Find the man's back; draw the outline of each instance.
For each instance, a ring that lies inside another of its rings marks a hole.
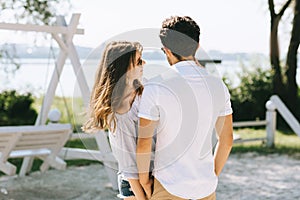
[[[168,191],[174,195],[184,198],[196,198],[208,196],[215,191],[217,184],[217,178],[214,171],[214,164],[212,152],[212,144],[211,140],[215,123],[218,117],[230,114],[232,111],[230,105],[229,94],[221,79],[212,76],[207,73],[205,69],[195,64],[194,61],[179,62],[172,66],[174,70],[160,80],[157,84],[155,80],[146,85],[143,93],[139,115],[141,117],[152,120],[158,120],[155,160],[154,176]]]

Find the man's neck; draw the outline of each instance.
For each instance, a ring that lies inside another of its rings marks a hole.
[[[173,65],[179,62],[186,61],[195,61],[196,60],[194,56],[190,56],[186,57],[182,57],[179,61],[179,59],[174,59],[172,65]]]

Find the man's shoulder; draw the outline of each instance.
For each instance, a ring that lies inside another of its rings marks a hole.
[[[156,76],[147,80],[144,85],[145,88],[158,88],[165,87],[165,86],[170,84],[171,81],[179,78],[178,74],[174,71],[172,70]]]

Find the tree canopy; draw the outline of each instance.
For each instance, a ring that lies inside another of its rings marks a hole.
[[[0,10],[0,17],[2,16],[5,11],[5,13],[9,13],[10,16],[13,16],[13,21],[26,21],[27,23],[42,24],[50,24],[54,22],[55,20],[55,16],[57,11],[58,5],[65,3],[69,3],[69,1],[67,0],[59,1],[61,0],[6,0],[2,2],[1,1]]]
[[[65,7],[70,7],[70,0],[6,0],[0,2],[0,22],[3,21],[13,23],[29,23],[43,25],[50,25],[54,23],[56,19],[56,15],[63,14],[58,12],[58,8]],[[0,49],[0,70],[2,70],[8,74],[17,70],[20,66],[14,58],[16,57],[15,52],[14,46],[4,44]]]

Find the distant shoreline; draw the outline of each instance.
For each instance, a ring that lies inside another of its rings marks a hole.
[[[0,49],[5,49],[13,55],[18,59],[46,59],[50,58],[57,57],[59,50],[58,46],[51,49],[51,47],[47,47],[43,46],[44,47],[33,46],[25,44],[0,44]],[[242,52],[230,53],[226,53],[216,50],[210,50],[206,52],[202,49],[200,49],[195,56],[199,59],[207,59],[230,60],[249,60],[258,57],[265,59],[269,59],[267,55],[263,53],[246,53]],[[165,59],[164,55],[159,51],[149,51],[145,50],[142,55],[147,59],[157,60],[161,60]],[[76,46],[77,52],[80,58],[81,59],[85,59],[91,56],[91,54],[95,49],[88,47]],[[98,47],[101,48],[103,47]]]

